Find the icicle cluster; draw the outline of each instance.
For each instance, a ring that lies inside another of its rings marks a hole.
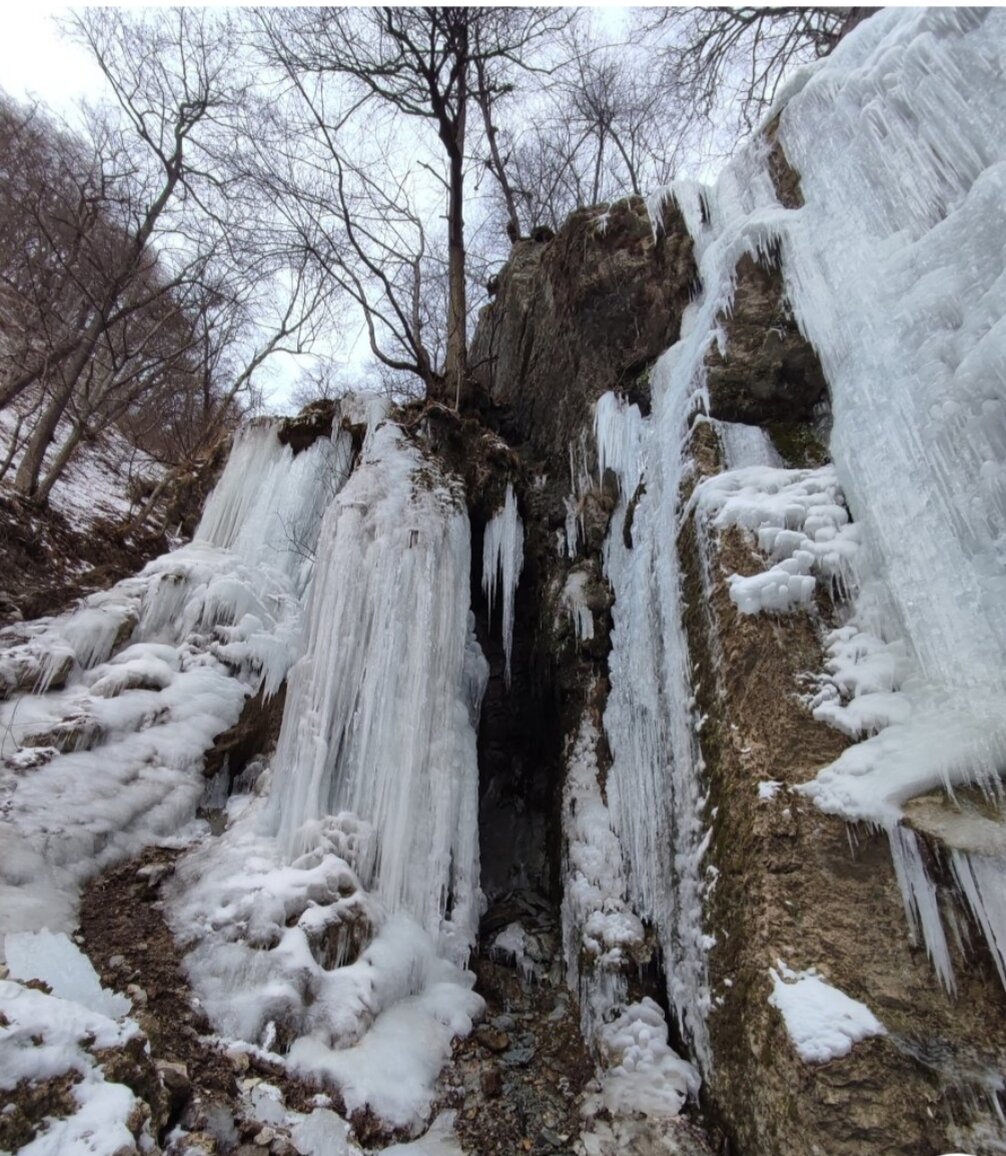
[[[446,482],[392,424],[379,428],[369,451],[325,516],[308,611],[308,651],[292,673],[277,754],[272,819],[289,856],[308,850],[312,822],[345,811],[364,819],[374,831],[371,844],[353,865],[365,885],[375,890],[390,911],[406,911],[423,926],[458,939],[452,954],[463,960],[475,936],[478,882],[476,718],[486,675],[485,663],[475,643],[469,606],[470,536],[466,511]]]
[[[498,581],[502,596],[502,631],[505,659],[505,685],[510,686],[512,642],[514,619],[515,595],[523,565],[523,524],[518,512],[512,485],[508,482],[503,508],[490,519],[485,529],[482,572],[482,588],[487,597],[491,619]]]
[[[0,871],[0,930],[69,925],[79,881],[156,840],[175,834],[191,820],[204,790],[203,757],[217,736],[237,722],[248,694],[260,690],[267,696],[276,692],[300,647],[300,594],[309,577],[322,506],[316,492],[340,485],[348,459],[348,438],[322,439],[297,457],[279,443],[273,425],[260,425],[239,436],[199,529],[204,537],[150,563],[141,574],[88,599],[71,614],[6,631],[8,648],[0,653],[0,689],[16,697],[0,705],[0,802],[7,829]],[[297,527],[289,538],[279,533],[283,526]]]

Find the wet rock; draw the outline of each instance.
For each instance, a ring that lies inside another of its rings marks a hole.
[[[476,1028],[475,1037],[480,1044],[491,1052],[504,1052],[509,1047],[510,1041],[508,1034],[488,1024],[483,1024]]]

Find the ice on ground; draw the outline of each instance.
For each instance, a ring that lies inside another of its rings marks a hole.
[[[130,999],[101,987],[99,978],[91,962],[65,934],[44,931],[30,932],[8,935],[5,940],[6,965],[11,978],[25,981],[35,979],[45,982],[57,998],[76,1003],[89,1010],[111,1018],[122,1016],[131,1010]]]
[[[0,813],[6,850],[0,866],[0,933],[38,929],[71,930],[79,883],[103,868],[181,830],[192,819],[204,789],[202,759],[216,737],[237,722],[249,694],[275,694],[302,646],[301,600],[320,523],[317,489],[341,484],[349,436],[339,432],[336,443],[322,439],[296,457],[278,442],[274,422],[237,439],[233,458],[210,502],[212,516],[200,526],[204,537],[152,562],[137,576],[90,597],[69,614],[11,628],[0,638],[0,685],[14,696],[0,704]],[[288,511],[296,511],[296,536],[275,537]]]
[[[768,969],[774,987],[768,1001],[781,1012],[791,1041],[800,1058],[807,1063],[822,1063],[849,1054],[855,1043],[872,1036],[886,1034],[886,1029],[867,1007],[829,984],[813,969],[798,972],[788,967],[780,960],[775,969]]]
[[[482,571],[482,587],[488,601],[488,612],[491,620],[498,582],[501,592],[502,612],[502,631],[505,659],[505,682],[510,685],[512,643],[515,609],[515,595],[523,565],[523,523],[519,515],[512,486],[508,481],[503,507],[487,523],[484,536]]]
[[[697,1098],[701,1083],[699,1075],[692,1065],[679,1057],[667,1043],[667,1027],[663,1012],[652,999],[645,997],[641,1002],[629,1005],[615,1020],[599,1029],[598,1038],[601,1065],[599,1101],[615,1117],[632,1117],[639,1114],[658,1119],[678,1115],[689,1097]]]

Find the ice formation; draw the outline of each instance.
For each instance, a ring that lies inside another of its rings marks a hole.
[[[474,935],[478,886],[476,725],[487,669],[474,637],[470,603],[470,535],[466,512],[459,495],[394,425],[380,428],[369,451],[325,516],[319,548],[320,557],[308,609],[308,651],[291,674],[286,711],[275,760],[273,819],[286,852],[299,855],[314,841],[310,823],[346,811],[368,822],[373,835],[362,840],[355,868],[367,887],[373,885],[390,911],[407,910],[424,926],[458,937],[457,957],[465,957]],[[510,491],[510,529],[520,529]]]
[[[261,782],[262,796],[232,805],[228,831],[181,864],[171,913],[178,935],[189,944],[188,973],[214,1023],[225,1035],[272,1052],[293,1071],[335,1082],[349,1112],[368,1107],[391,1126],[414,1130],[428,1117],[436,1079],[454,1036],[467,1034],[483,1005],[463,967],[475,939],[479,910],[476,729],[488,668],[474,637],[470,598],[471,550],[468,520],[459,489],[396,425],[385,423],[372,433],[355,471],[331,502],[322,523],[307,609],[305,653],[290,672],[283,723],[271,774]]]
[[[240,435],[193,543],[151,562],[138,576],[88,598],[70,614],[5,630],[6,649],[0,652],[0,682],[11,697],[0,705],[2,735],[0,789],[6,852],[0,865],[1,931],[71,929],[77,887],[84,878],[158,840],[178,834],[193,817],[204,788],[202,762],[215,737],[237,721],[249,693],[274,694],[302,644],[299,599],[307,581],[322,511],[313,491],[339,485],[348,461],[349,435],[320,440],[296,457],[277,440],[275,422]],[[288,537],[279,532],[284,526],[297,528]]]
[[[671,1006],[700,1070],[708,1071],[712,1064],[706,1024],[709,1002],[706,959],[710,942],[703,929],[705,827],[702,765],[691,707],[690,665],[681,616],[680,574],[677,551],[667,529],[679,524],[678,494],[687,465],[683,442],[692,405],[690,390],[682,387],[676,375],[682,372],[681,348],[677,345],[659,360],[652,374],[654,409],[651,418],[641,421],[635,407],[605,405],[604,437],[621,449],[611,459],[622,493],[606,543],[605,571],[614,592],[612,650],[609,659],[611,690],[603,720],[613,759],[607,778],[608,806],[628,866],[628,897],[635,914],[654,925],[665,960]],[[628,504],[642,475],[646,486],[636,508],[632,529],[632,549],[624,543],[622,529]]]
[[[599,786],[597,753],[598,731],[592,724],[584,720],[567,756],[563,793],[564,881],[562,908],[563,947],[568,986],[578,993],[584,1037],[594,1043],[606,1017],[626,999],[628,971],[645,938],[644,927],[627,902],[628,888],[621,848]]]
[[[489,521],[485,529],[482,572],[482,586],[488,600],[490,619],[499,581],[502,599],[502,630],[505,658],[505,682],[510,685],[512,642],[516,591],[523,565],[523,524],[518,511],[512,485],[508,482],[503,507]]]
[[[590,640],[594,635],[594,625],[593,614],[587,602],[586,591],[589,575],[583,570],[574,569],[569,574],[562,591],[562,602],[570,616],[575,636],[578,641]]]
[[[755,142],[731,163],[711,190],[680,181],[664,194],[676,199],[693,239],[703,288],[677,344],[659,361],[652,376],[653,408],[643,466],[647,486],[633,520],[634,556],[623,560],[613,534],[608,571],[616,588],[612,699],[605,722],[615,751],[614,783],[632,802],[613,801],[643,911],[652,916],[660,902],[639,865],[659,860],[653,829],[672,820],[630,817],[660,814],[658,752],[671,744],[661,733],[676,707],[640,690],[637,719],[620,681],[643,688],[663,666],[663,686],[688,689],[679,632],[674,623],[679,597],[673,546],[652,554],[650,538],[680,522],[679,489],[689,478],[682,448],[693,412],[706,406],[703,363],[707,347],[720,339],[718,316],[730,309],[739,257],[780,257],[785,293],[801,330],[818,352],[831,395],[833,468],[784,472],[752,435],[717,422],[729,470],[699,487],[694,500],[717,524],[746,526],[770,557],[765,573],[733,580],[731,593],[741,610],[785,612],[808,604],[819,579],[852,598],[855,618],[830,641],[829,674],[811,708],[859,741],[805,788],[820,807],[834,814],[885,826],[906,901],[944,983],[953,983],[934,890],[910,834],[899,827],[903,802],[927,790],[974,783],[994,797],[1006,753],[1006,579],[1003,568],[1006,533],[1006,407],[1003,402],[1006,275],[1003,266],[1006,95],[1001,84],[1006,16],[990,8],[881,12],[844,41],[827,62],[798,74],[780,98],[779,140],[800,180],[805,203],[798,210],[782,208],[775,195],[764,142]],[[1006,935],[997,906],[963,869],[958,881],[995,951]],[[670,792],[692,800],[676,821],[699,823],[701,786],[686,787],[690,772]],[[695,766],[686,749],[687,711],[676,725],[675,767]],[[618,408],[606,402],[604,444],[615,446],[606,427]],[[679,886],[674,906],[698,907]],[[630,787],[629,766],[652,768]],[[679,854],[668,877],[689,857],[678,838]],[[702,1001],[689,998],[690,1016],[700,1018]],[[679,924],[678,943],[699,940]]]

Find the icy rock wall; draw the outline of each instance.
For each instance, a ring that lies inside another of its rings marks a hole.
[[[706,961],[708,942],[703,930],[704,854],[705,844],[703,768],[693,719],[690,663],[681,614],[681,578],[675,540],[666,533],[678,524],[678,498],[687,465],[682,443],[691,406],[690,391],[673,382],[680,352],[677,346],[659,361],[653,375],[654,413],[651,422],[643,422],[636,406],[598,406],[599,444],[620,448],[604,457],[618,475],[622,495],[606,545],[605,570],[614,591],[612,649],[609,659],[611,689],[603,721],[613,756],[607,782],[609,805],[629,868],[629,897],[638,916],[655,926],[663,954],[670,999],[680,1030],[701,1070],[712,1065],[706,1023],[709,1001]],[[645,452],[646,489],[636,508],[630,549],[622,534],[628,497],[634,492]],[[671,433],[661,444],[652,431],[659,422]]]
[[[474,940],[478,915],[478,778],[476,733],[479,705],[489,671],[474,638],[470,601],[470,530],[462,499],[441,472],[392,423],[379,428],[361,463],[325,515],[308,612],[308,651],[292,672],[276,758],[271,821],[289,855],[302,853],[311,844],[315,824],[326,816],[350,811],[372,827],[352,866],[390,911],[404,911],[440,937],[447,953],[462,962]]]
[[[860,751],[848,775],[823,776],[818,801],[832,809],[882,815],[882,805],[941,782],[996,778],[1006,756],[1006,575],[1002,569],[1006,528],[1006,402],[1006,270],[1003,263],[1006,98],[1000,78],[1006,58],[1006,18],[999,10],[932,9],[921,12],[882,12],[842,45],[828,66],[809,76],[781,114],[780,140],[801,178],[807,206],[784,216],[784,271],[801,327],[818,348],[832,394],[834,423],[831,446],[839,478],[865,541],[857,613],[863,627],[884,640],[905,637],[918,664],[917,715],[947,715],[946,741],[930,734],[924,758],[906,734],[905,759],[892,759],[893,738]],[[890,784],[875,790],[878,775]]]
[[[989,10],[884,11],[857,30],[827,62],[798,76],[784,96],[778,138],[802,182],[803,208],[783,208],[777,200],[764,142],[752,144],[708,191],[680,183],[672,190],[693,235],[703,289],[683,338],[658,365],[654,376],[653,441],[634,533],[643,541],[650,510],[661,509],[660,525],[676,525],[678,490],[687,472],[679,450],[691,411],[706,404],[704,352],[722,336],[716,319],[729,310],[740,259],[781,260],[786,292],[801,329],[818,350],[831,393],[835,492],[843,492],[856,526],[803,529],[786,512],[754,516],[765,547],[778,556],[774,573],[736,580],[735,594],[749,611],[784,611],[808,601],[819,573],[856,597],[856,626],[879,647],[903,640],[914,666],[897,702],[872,700],[880,733],[850,749],[808,789],[821,807],[835,814],[896,827],[902,801],[929,788],[975,782],[992,791],[1006,753],[1004,699],[1006,588],[1001,566],[1006,523],[1003,483],[1006,279],[1001,252],[1004,158],[1004,95],[1000,82],[1006,33],[1003,14]],[[919,911],[934,909],[930,883],[914,869],[910,833],[891,840],[909,908],[920,921],[941,975],[948,976],[939,928]],[[666,659],[678,653],[667,617],[675,601],[672,550],[649,566]],[[763,503],[801,480],[775,483],[767,475],[753,484]]]
[[[321,438],[297,455],[276,436],[281,423],[270,421],[251,424],[238,433],[223,473],[208,500],[194,538],[231,551],[249,566],[266,565],[284,572],[297,596],[302,596],[309,578],[322,514],[350,473],[352,446],[350,435],[337,430],[332,438]]]

